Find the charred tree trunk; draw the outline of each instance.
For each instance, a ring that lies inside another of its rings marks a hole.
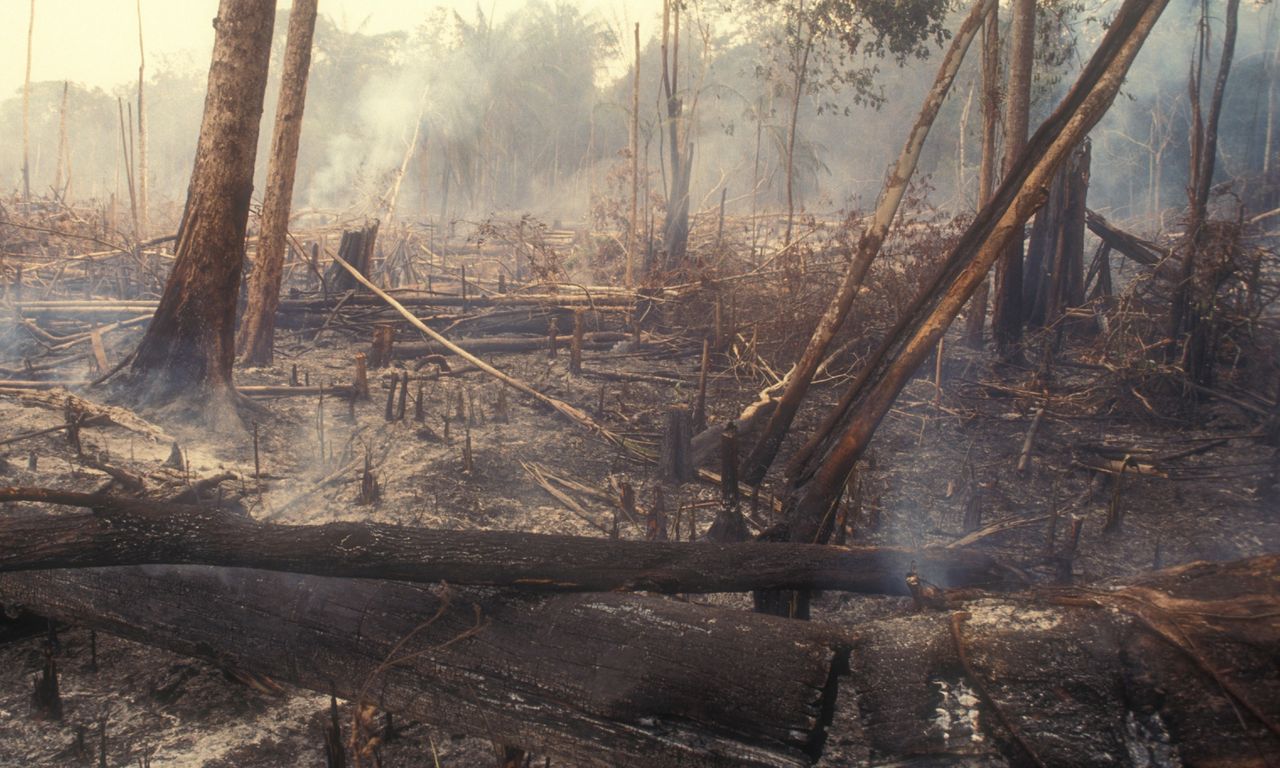
[[[983,208],[942,265],[875,352],[810,441],[795,456],[789,469],[790,487],[784,530],[787,541],[824,543],[831,533],[833,508],[848,477],[895,398],[937,343],[966,301],[1044,199],[1041,191],[1067,156],[1109,108],[1133,60],[1168,1],[1126,0],[1097,50],[1066,97],[1025,148],[990,203]],[[803,617],[807,608],[804,599],[783,599],[776,603],[762,602],[762,609],[790,610]]]
[[[823,357],[847,316],[872,263],[879,253],[916,167],[925,141],[970,44],[982,25],[984,15],[995,4],[993,0],[979,0],[957,32],[893,170],[885,181],[873,216],[858,242],[857,249],[833,298],[817,324],[802,356],[789,376],[787,385],[777,407],[743,465],[742,478],[748,484],[759,485],[777,454]]]
[[[290,10],[285,55],[261,216],[261,226],[255,267],[248,280],[248,304],[240,326],[237,342],[243,364],[268,366],[272,363],[276,310],[278,306],[297,158],[301,132],[313,36],[317,10],[317,0],[295,0]]]
[[[1003,170],[1007,178],[1026,144],[1029,131],[1031,76],[1034,52],[1036,0],[1013,0],[1009,62],[1009,85],[1005,103],[1005,144]],[[1023,236],[1020,227],[1008,244],[1007,251],[997,264],[995,282],[995,297],[992,313],[992,330],[999,354],[1006,359],[1020,357],[1024,314],[1022,299]]]
[[[369,277],[379,226],[376,220],[366,224],[362,229],[344,231],[339,245],[338,256],[350,264],[362,275]],[[351,273],[334,261],[326,271],[326,284],[330,286],[331,291],[347,291],[359,288],[359,283]]]
[[[542,596],[496,591],[182,566],[2,574],[0,600],[32,606],[45,615],[339,696],[440,726],[563,757],[580,766],[757,766],[804,766],[821,751],[847,641],[820,627],[674,601],[615,594]]]
[[[199,404],[210,424],[236,422],[232,376],[236,306],[244,251],[244,240],[253,185],[254,162],[270,53],[275,1],[222,0],[216,22],[216,34],[204,113],[188,195],[177,237],[176,259],[155,314],[134,356],[128,388],[132,397],[161,404],[182,400]]]

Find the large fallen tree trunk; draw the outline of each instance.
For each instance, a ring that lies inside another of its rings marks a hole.
[[[349,699],[359,700],[445,728],[484,736],[563,757],[576,766],[802,766],[821,750],[837,673],[847,661],[846,640],[818,626],[673,601],[615,594],[543,596],[496,591],[316,577],[185,565],[0,574],[0,601],[29,605],[42,614]]]
[[[675,602],[618,595],[543,596],[483,589],[448,590],[390,582],[327,579],[256,571],[175,566],[0,574],[0,602],[25,604],[50,616],[379,706],[438,726],[550,752],[575,766],[801,766],[823,751],[823,765],[1198,765],[1265,766],[1280,747],[1280,668],[1280,555],[1226,564],[1199,563],[1151,575],[1128,587],[1050,590],[998,598],[985,596],[917,613],[860,622],[848,643],[820,626]]]
[[[496,531],[438,531],[372,523],[339,522],[304,526],[269,524],[205,507],[108,499],[87,494],[8,488],[0,490],[0,500],[35,500],[94,507],[97,513],[9,515],[0,518],[0,571],[167,563],[245,567],[320,575],[518,587],[537,590],[596,591],[640,590],[673,593],[727,592],[769,588],[814,588],[890,594],[909,594],[905,576],[912,571],[942,587],[1010,587],[1018,584],[1015,574],[981,553],[950,549],[843,548],[816,545],[683,543],[633,541]]]

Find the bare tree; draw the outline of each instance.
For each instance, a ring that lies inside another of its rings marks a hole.
[[[257,257],[254,270],[248,280],[248,304],[240,326],[237,342],[243,364],[270,365],[273,360],[273,343],[276,311],[278,306],[292,197],[317,9],[317,0],[295,0],[290,11],[285,53],[262,211]]]
[[[1170,336],[1177,343],[1168,347],[1171,358],[1181,353],[1183,369],[1192,381],[1203,386],[1211,383],[1213,360],[1212,306],[1222,271],[1209,264],[1202,267],[1211,238],[1208,229],[1208,204],[1218,151],[1218,127],[1226,88],[1232,64],[1238,27],[1239,0],[1228,0],[1225,11],[1225,25],[1216,78],[1206,117],[1202,115],[1201,101],[1203,74],[1209,55],[1209,2],[1202,2],[1196,52],[1193,57],[1189,85],[1192,112],[1191,159],[1191,177],[1188,187],[1189,203],[1186,239],[1181,278],[1172,303]]]
[[[235,311],[244,253],[244,240],[253,186],[254,164],[270,54],[275,8],[275,0],[222,0],[215,21],[216,32],[203,116],[187,198],[179,228],[175,261],[154,317],[133,357],[126,395],[161,406],[188,406],[200,412],[208,426],[221,427],[239,423],[232,377]]]

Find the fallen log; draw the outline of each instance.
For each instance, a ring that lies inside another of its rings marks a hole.
[[[908,595],[905,577],[912,570],[941,587],[1008,588],[1021,583],[1016,573],[981,553],[963,550],[741,543],[737,544],[651,542],[496,531],[439,531],[372,523],[342,522],[298,526],[266,523],[206,507],[169,504],[32,488],[2,488],[0,502],[34,501],[92,507],[95,513],[0,516],[0,571],[155,564],[192,564],[243,567],[330,576],[518,587],[531,590],[568,591],[646,591],[670,593],[737,592],[769,588],[809,588]]]
[[[540,337],[505,337],[470,339],[466,342],[468,351],[474,354],[505,352],[520,352],[547,349],[549,345],[548,336]],[[428,355],[450,355],[455,353],[444,345],[432,342],[397,344],[392,350],[392,358],[416,358]],[[628,334],[617,332],[598,332],[585,334],[583,343],[586,348],[604,348],[627,339]]]
[[[828,628],[679,602],[617,594],[543,596],[497,591],[303,576],[247,570],[175,566],[0,574],[0,600],[30,606],[45,615],[315,690],[374,705],[401,716],[562,757],[577,766],[661,768],[665,766],[804,766],[821,751],[836,689],[835,676],[847,661],[847,641]]]

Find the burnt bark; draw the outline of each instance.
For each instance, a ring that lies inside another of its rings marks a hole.
[[[210,422],[237,421],[224,407],[235,401],[232,379],[236,306],[244,254],[244,240],[253,185],[254,163],[269,60],[275,9],[275,1],[222,0],[215,23],[216,32],[203,119],[188,194],[177,238],[175,262],[153,318],[133,357],[129,395],[161,405],[180,400],[199,404]]]
[[[268,365],[272,364],[276,309],[279,302],[288,226],[304,107],[313,36],[317,11],[317,0],[295,0],[290,10],[285,54],[262,212],[258,251],[254,269],[248,281],[249,300],[241,324],[237,341],[243,363],[251,365]]]
[[[499,591],[301,576],[249,570],[175,566],[0,574],[0,599],[37,608],[42,614],[322,692],[368,703],[396,714],[563,758],[579,766],[803,766],[821,751],[835,688],[835,676],[847,658],[847,641],[834,631],[773,618],[658,599],[615,594],[540,596]]]

